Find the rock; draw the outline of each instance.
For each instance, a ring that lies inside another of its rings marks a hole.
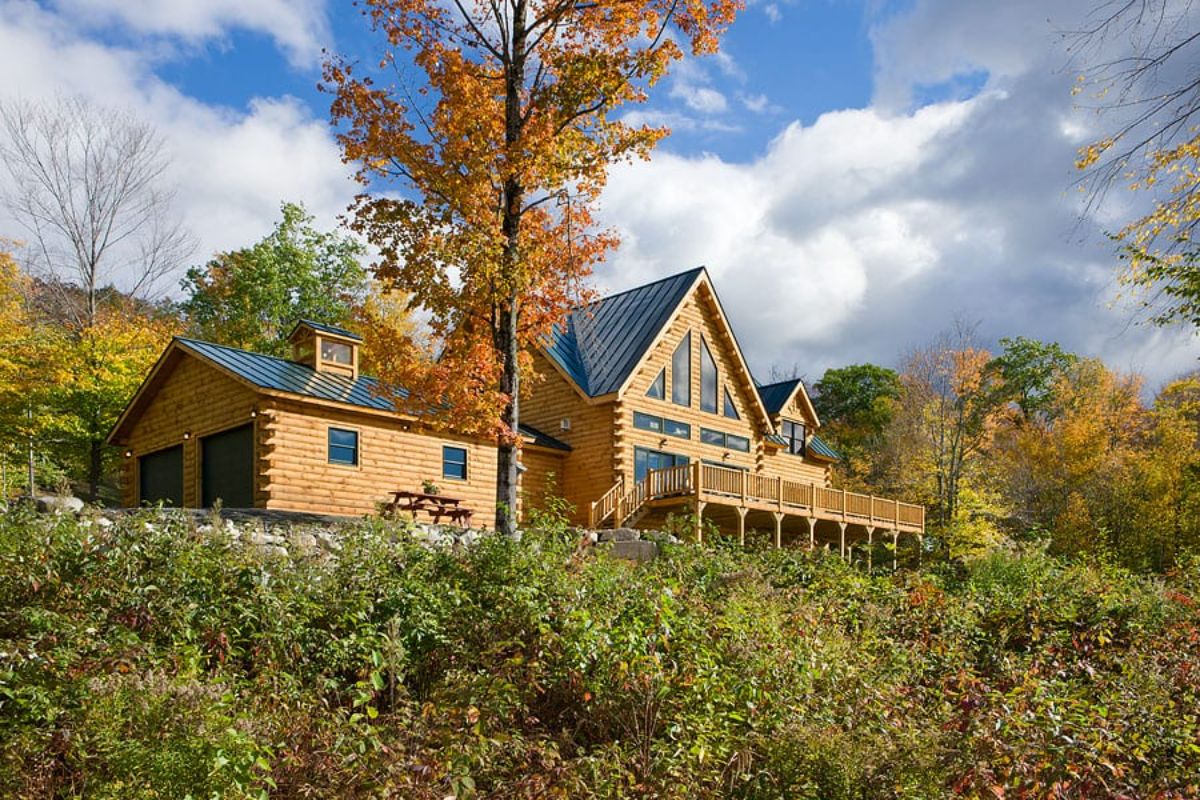
[[[680,540],[673,535],[662,531],[649,530],[641,532],[641,538],[661,544],[666,543],[673,544],[679,544]]]
[[[641,533],[635,529],[627,528],[619,528],[610,530],[602,530],[598,532],[598,542],[630,542],[639,540],[641,537]]]
[[[296,547],[303,552],[308,553],[315,551],[318,547],[318,543],[316,537],[310,533],[301,531],[293,533],[292,540]]]
[[[629,541],[614,541],[607,547],[610,557],[638,562],[648,562],[657,558],[659,551],[658,545],[654,541],[638,540]]]
[[[59,514],[64,513],[78,514],[84,509],[84,503],[81,499],[71,496],[60,496],[46,495],[36,497],[36,504],[38,512]]]
[[[248,540],[252,544],[264,547],[279,546],[283,545],[285,541],[283,537],[275,534],[260,532],[254,532],[249,535]]]

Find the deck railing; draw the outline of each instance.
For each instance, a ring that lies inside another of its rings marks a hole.
[[[703,463],[692,463],[649,472],[627,491],[621,480],[590,506],[589,522],[594,528],[612,518],[615,525],[625,524],[647,501],[683,496],[729,498],[733,505],[768,506],[780,511],[797,511],[819,517],[856,523],[900,526],[924,530],[925,507],[868,495]]]

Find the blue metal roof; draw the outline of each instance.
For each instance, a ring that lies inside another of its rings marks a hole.
[[[705,268],[698,267],[628,291],[606,297],[571,311],[564,326],[553,332],[545,351],[558,365],[589,396],[596,397],[617,391],[638,365],[655,338]]]
[[[306,365],[276,357],[177,336],[175,341],[190,352],[233,373],[260,388],[296,394],[301,396],[345,403],[371,409],[389,411],[396,410],[390,399],[377,393],[378,381],[369,377],[351,378],[339,375],[317,371]],[[536,445],[569,451],[570,446],[542,432],[522,424],[519,429],[523,435],[531,437]],[[407,392],[401,388],[400,397],[407,397]]]
[[[771,417],[779,414],[788,400],[794,392],[797,386],[801,383],[800,379],[791,379],[772,384],[759,386],[757,390],[764,406]]]
[[[299,319],[293,327],[291,332],[288,337],[290,339],[291,335],[295,333],[296,329],[302,326],[307,326],[317,331],[355,340],[356,341],[362,341],[362,337],[357,334],[346,329],[322,323],[307,319]]]
[[[815,434],[810,434],[807,445],[810,451],[834,460],[841,460],[840,454],[823,441],[820,437]]]

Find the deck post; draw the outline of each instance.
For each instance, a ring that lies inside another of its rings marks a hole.
[[[867,529],[868,538],[867,559],[868,574],[871,572],[873,559],[873,535],[875,528],[874,526],[868,526]]]
[[[697,499],[701,496],[702,490],[701,480],[702,476],[701,469],[701,462],[697,461],[692,463],[692,468],[693,492]]]
[[[844,561],[847,557],[846,540],[846,531],[847,523],[843,521],[838,523],[840,528],[840,553]]]
[[[899,530],[897,528],[892,530],[893,542],[893,572],[897,571],[898,567],[898,542]]]
[[[749,509],[743,506],[738,508],[737,510],[739,518],[739,543],[743,548],[745,545],[745,517]]]
[[[815,529],[816,517],[806,517],[809,535],[809,551],[815,550]]]
[[[777,476],[776,480],[777,486],[776,497],[778,510],[782,511],[783,506],[782,491],[782,476]]]
[[[747,491],[748,471],[744,470],[739,470],[741,477],[741,502],[743,507],[745,506],[747,495]]]
[[[847,519],[846,518],[847,507],[846,498],[846,491],[843,487],[841,490],[841,515],[843,520]]]
[[[778,550],[782,547],[782,521],[785,515],[781,512],[777,511],[773,513],[775,524],[775,545]]]
[[[894,506],[893,520],[894,526],[898,528],[900,524],[899,515],[899,500],[894,498],[893,502]]]
[[[707,504],[703,501],[697,500],[695,504],[695,512],[694,531],[697,544],[703,544],[702,514]]]

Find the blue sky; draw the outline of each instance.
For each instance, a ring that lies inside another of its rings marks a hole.
[[[602,220],[622,235],[623,246],[594,276],[598,288],[617,290],[702,263],[708,265],[756,374],[797,370],[814,379],[827,367],[864,361],[898,365],[907,352],[960,320],[976,324],[984,345],[1015,334],[1043,338],[1149,375],[1151,386],[1197,364],[1196,339],[1187,332],[1129,324],[1136,314],[1118,297],[1111,244],[1105,236],[1138,207],[1123,191],[1096,215],[1081,222],[1072,163],[1077,148],[1104,129],[1070,97],[1075,72],[1060,35],[1092,12],[1090,0],[754,0],[730,30],[717,57],[682,62],[635,114],[674,129],[649,162],[616,168],[603,200]],[[0,97],[82,93],[101,103],[127,108],[158,126],[174,154],[179,211],[200,242],[193,263],[211,252],[248,244],[269,231],[282,200],[300,200],[331,226],[356,192],[326,121],[327,99],[316,90],[322,49],[362,56],[373,46],[357,13],[340,0],[0,0]],[[0,213],[0,234],[20,239],[20,231]]]

